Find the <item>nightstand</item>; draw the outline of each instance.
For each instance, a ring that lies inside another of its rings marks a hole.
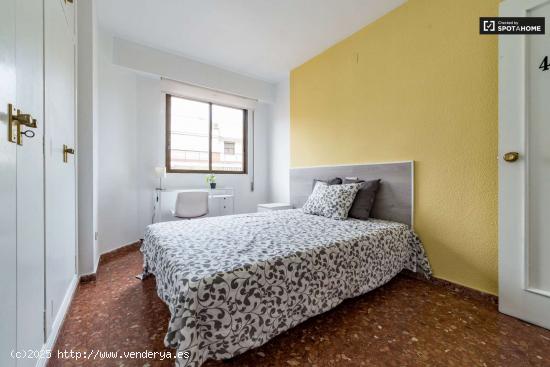
[[[293,205],[286,203],[265,203],[263,204],[258,204],[257,209],[258,212],[276,211],[279,210],[293,209]]]

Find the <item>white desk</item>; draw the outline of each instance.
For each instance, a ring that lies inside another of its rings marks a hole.
[[[257,209],[258,212],[275,211],[280,210],[293,209],[293,205],[286,203],[265,203],[263,204],[258,204]]]
[[[202,188],[198,189],[192,189],[186,188],[184,189],[172,188],[166,189],[156,189],[154,197],[156,206],[154,218],[154,223],[167,221],[182,220],[173,216],[172,213],[175,209],[175,204],[178,192],[195,191],[204,191],[209,193],[209,212],[207,216],[211,217],[215,216],[230,215],[234,214],[234,196],[232,188],[226,188],[206,189]]]

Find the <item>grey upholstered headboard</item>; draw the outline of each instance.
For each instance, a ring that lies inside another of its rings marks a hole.
[[[403,223],[413,226],[414,172],[414,161],[407,162],[326,166],[296,168],[290,169],[290,197],[291,203],[296,208],[302,207],[312,190],[312,183],[314,178],[325,179],[336,177],[356,177],[364,180],[381,179],[381,186],[376,199],[371,217]]]

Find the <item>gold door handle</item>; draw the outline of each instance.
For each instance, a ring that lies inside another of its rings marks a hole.
[[[23,114],[19,113],[19,110],[17,110],[18,114],[17,115],[14,119],[18,120],[21,125],[24,125],[31,128],[37,128],[37,122],[35,118],[34,120],[30,114]]]
[[[517,152],[507,152],[509,153],[505,153],[503,157],[504,161],[509,162],[514,162],[518,160],[519,158],[519,153]]]
[[[13,124],[15,120],[19,124],[24,125],[31,128],[37,128],[37,122],[35,118],[34,120],[30,114],[22,114],[20,110],[18,108],[17,110],[12,106],[14,105],[9,104],[8,109],[11,111],[10,116]]]
[[[68,147],[65,143],[63,146],[63,162],[66,163],[68,162],[68,154],[74,155],[75,154],[75,150],[72,148],[68,148]]]
[[[34,137],[34,132],[30,136],[26,133],[29,131],[23,132],[21,130],[21,124],[30,128],[37,128],[37,121],[29,114],[22,114],[20,110],[15,108],[12,104],[8,104],[8,140],[19,145],[22,145],[22,135],[28,137]]]
[[[73,0],[65,0],[66,5],[68,3],[73,4]]]

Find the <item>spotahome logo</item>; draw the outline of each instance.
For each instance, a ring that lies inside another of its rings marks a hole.
[[[483,30],[486,32],[494,32],[496,29],[496,21],[492,20],[484,20],[483,23]]]
[[[545,17],[481,17],[479,26],[480,28],[480,34],[545,34]]]

